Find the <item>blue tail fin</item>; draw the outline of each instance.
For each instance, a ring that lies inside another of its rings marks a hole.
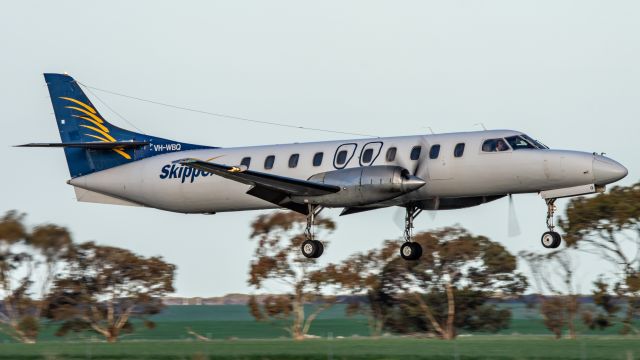
[[[114,126],[105,120],[72,77],[62,74],[44,74],[53,106],[62,144],[74,144],[64,149],[70,173],[72,177],[80,176],[121,165],[152,156],[169,152],[207,148],[211,147],[183,143],[133,132]],[[79,147],[75,144],[90,143],[119,143],[128,141],[148,143],[148,145],[136,147],[107,147],[101,150],[96,146]]]

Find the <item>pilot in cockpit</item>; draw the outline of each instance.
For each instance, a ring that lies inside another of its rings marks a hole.
[[[509,148],[505,141],[501,139],[498,139],[496,143],[496,151],[505,151],[509,150]]]

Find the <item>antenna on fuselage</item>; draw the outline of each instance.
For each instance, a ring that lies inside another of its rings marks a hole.
[[[478,125],[482,127],[482,129],[486,131],[487,130],[485,126],[481,121],[480,123],[473,124],[475,125],[473,126],[478,126]]]
[[[435,134],[435,133],[431,127],[429,126],[425,126],[421,128],[425,128],[429,130],[431,134]]]

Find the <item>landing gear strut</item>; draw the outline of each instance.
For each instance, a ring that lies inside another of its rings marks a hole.
[[[324,248],[323,244],[319,241],[314,239],[314,232],[313,230],[315,219],[324,208],[324,207],[317,205],[308,204],[307,225],[306,223],[305,236],[306,240],[302,243],[301,250],[304,257],[311,258],[319,258],[323,254]]]
[[[421,257],[422,253],[422,248],[420,244],[412,241],[413,231],[414,226],[413,223],[415,219],[423,210],[415,206],[406,207],[405,221],[404,238],[405,242],[401,245],[400,251],[401,257],[406,260],[417,260]]]
[[[555,203],[556,199],[555,198],[545,199],[547,206],[547,216],[546,220],[547,226],[549,231],[546,232],[542,235],[541,240],[543,247],[548,248],[557,248],[561,243],[561,235],[553,230],[555,229],[554,221],[554,213],[556,209]]]

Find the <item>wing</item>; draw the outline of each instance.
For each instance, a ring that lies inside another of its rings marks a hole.
[[[340,192],[340,187],[336,186],[265,173],[248,170],[244,167],[230,166],[208,162],[196,159],[183,159],[176,162],[189,167],[214,174],[228,179],[252,186],[252,188],[246,193],[275,204],[307,215],[308,210],[306,205],[292,202],[289,196],[317,196]]]

